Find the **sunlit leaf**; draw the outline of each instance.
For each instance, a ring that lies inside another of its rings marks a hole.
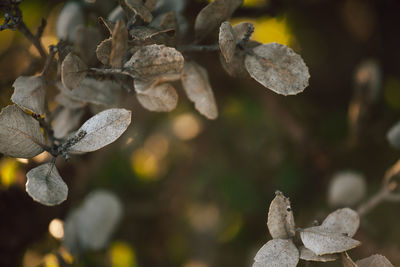
[[[377,254],[376,254],[369,257],[356,261],[357,266],[360,267],[394,267],[388,259],[384,256]]]
[[[189,99],[195,104],[195,108],[203,115],[210,119],[216,119],[218,115],[218,111],[216,103],[212,89],[209,80],[207,70],[196,63],[192,61],[186,61],[182,72],[181,79],[183,87]]]
[[[299,260],[299,252],[295,245],[294,245],[292,240],[288,239],[274,239],[267,242],[257,253],[254,259],[255,263],[254,262],[253,267],[272,267],[285,266],[287,267],[296,266]]]
[[[245,59],[245,66],[251,77],[267,88],[279,94],[286,95],[294,95],[303,91],[308,85],[309,74],[308,69],[302,58],[291,49],[284,45],[273,43],[258,46],[252,49],[253,54],[248,54]]]
[[[13,84],[14,90],[11,100],[16,104],[23,109],[25,109],[37,114],[41,115],[45,113],[45,98],[46,92],[43,86],[42,80],[41,76],[19,76]]]
[[[295,236],[295,225],[293,213],[289,199],[284,196],[281,191],[277,191],[275,197],[271,203],[269,208],[267,225],[272,238],[281,238],[286,239]]]
[[[118,139],[131,123],[131,111],[124,109],[108,109],[97,114],[85,122],[80,128],[77,132],[86,132],[85,136],[78,142],[69,149],[70,152],[75,153],[89,152],[97,150],[113,142]]]
[[[0,153],[10,156],[20,158],[31,158],[43,152],[43,146],[45,145],[45,141],[39,125],[39,122],[24,112],[16,105],[11,105],[3,108],[0,114]]]
[[[151,111],[162,112],[167,112],[172,110],[176,107],[178,100],[178,96],[175,89],[171,84],[167,83],[162,84],[158,85],[146,90],[142,91],[137,91],[136,97],[141,105],[145,108]]]
[[[62,179],[53,163],[45,163],[31,170],[26,174],[27,178],[26,189],[27,193],[36,201],[40,203],[45,205],[52,206],[57,205],[63,202],[67,199],[68,192],[68,188]]]
[[[351,238],[344,234],[327,230],[327,229],[322,226],[315,226],[313,227],[307,228],[300,231],[300,236],[304,246],[314,252],[315,254],[320,255],[337,253],[349,250],[360,245],[360,242]]]
[[[357,212],[349,208],[342,208],[344,209],[339,209],[329,214],[322,223],[321,226],[327,229],[327,230],[339,233],[344,234],[350,237],[353,237],[357,231],[360,223],[360,219]]]

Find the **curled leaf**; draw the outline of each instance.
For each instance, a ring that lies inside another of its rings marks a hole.
[[[147,80],[135,79],[134,82],[135,91],[138,93],[142,92],[155,87],[156,86],[162,83],[179,80],[182,76],[179,74],[173,73],[171,74],[165,74],[153,77]]]
[[[327,230],[327,229],[322,226],[315,226],[301,230],[300,235],[302,241],[305,247],[309,249],[318,255],[332,254],[346,251],[356,247],[360,245],[360,242],[351,238],[344,234]]]
[[[278,190],[275,197],[271,203],[269,208],[267,225],[271,235],[273,239],[280,238],[285,239],[293,237],[295,234],[295,224],[294,219],[293,212],[291,208],[290,200],[286,197]]]
[[[41,115],[45,113],[45,88],[43,87],[42,80],[40,76],[19,76],[13,84],[14,90],[11,100],[16,104],[23,109],[25,109],[37,114]]]
[[[65,201],[67,197],[68,193],[68,187],[62,179],[53,163],[45,163],[31,170],[27,174],[26,192],[36,201],[40,203],[48,206],[52,206],[57,205]]]
[[[216,119],[218,115],[218,111],[216,103],[212,89],[208,77],[207,70],[196,63],[187,61],[184,66],[181,76],[182,85],[188,97],[191,101],[195,103],[195,107],[201,114],[205,116],[209,119]]]
[[[178,96],[174,87],[168,83],[164,83],[159,85],[143,91],[137,91],[137,98],[140,104],[145,108],[151,111],[162,112],[168,112],[172,110],[176,107],[178,100]]]
[[[109,109],[99,113],[92,117],[83,124],[77,132],[78,135],[81,131],[85,133],[84,137],[68,150],[72,153],[78,153],[89,152],[97,150],[113,142],[121,136],[125,131],[131,122],[131,111],[124,109]]]
[[[39,125],[39,122],[24,112],[16,105],[11,105],[2,109],[0,116],[0,153],[13,157],[22,158],[31,158],[43,152],[43,146],[45,145],[45,141]]]
[[[79,57],[88,65],[93,65],[97,63],[96,54],[96,50],[97,46],[103,39],[102,35],[99,29],[94,27],[88,27],[81,25],[76,28],[75,33],[74,50]]]
[[[248,54],[245,59],[245,66],[251,77],[269,89],[279,94],[286,95],[294,95],[303,91],[308,85],[309,74],[308,69],[302,58],[291,49],[284,45],[276,43],[271,43],[258,46],[252,49],[253,54]]]
[[[254,259],[255,263],[254,263],[253,267],[274,267],[280,266],[295,267],[299,260],[299,252],[295,245],[294,245],[292,240],[288,239],[274,239],[267,242],[257,253]]]
[[[231,25],[228,21],[226,21],[221,24],[219,32],[219,45],[222,55],[223,55],[226,62],[229,63],[232,59],[234,55],[236,47],[236,38],[235,33]]]
[[[70,90],[78,87],[82,84],[81,83],[86,76],[87,72],[87,65],[76,55],[71,52],[64,58],[64,59],[61,66],[61,80],[64,86]]]

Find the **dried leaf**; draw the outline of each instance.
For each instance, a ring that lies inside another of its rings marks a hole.
[[[195,103],[195,108],[203,115],[209,119],[216,119],[218,116],[218,111],[216,103],[212,89],[208,77],[207,70],[196,63],[187,61],[184,66],[181,76],[182,85],[188,97],[191,101]]]
[[[45,145],[45,141],[39,125],[39,122],[24,112],[16,105],[11,105],[3,108],[0,114],[0,152],[8,156],[20,158],[31,158],[43,152],[43,146]]]
[[[211,33],[218,27],[219,27],[221,23],[229,18],[233,13],[243,2],[242,0],[215,0],[202,9],[197,16],[195,22],[195,36],[196,40],[200,41],[206,37]]]
[[[68,215],[64,224],[64,244],[71,253],[76,254],[83,252],[82,250],[95,250],[104,249],[121,219],[123,210],[121,202],[116,195],[104,190],[97,190],[88,195],[81,206],[74,210]]]
[[[45,97],[46,93],[45,89],[42,85],[42,81],[41,76],[19,76],[13,84],[14,90],[11,100],[16,104],[23,109],[25,109],[37,114],[41,115],[45,113]]]
[[[172,41],[170,32],[174,32],[174,29],[161,29],[161,30],[153,27],[145,26],[137,26],[133,28],[129,31],[129,33],[133,39],[134,40],[130,41],[131,48],[135,48],[135,46],[139,46],[155,44],[162,44],[166,45],[170,43]]]
[[[328,254],[319,256],[315,254],[315,253],[303,246],[299,248],[300,252],[300,259],[308,261],[325,262],[334,261],[338,259],[338,256],[335,254]]]
[[[333,206],[353,206],[360,202],[364,197],[366,193],[367,188],[365,179],[363,175],[359,173],[351,171],[343,171],[334,175],[330,183],[328,193],[328,202]]]
[[[357,266],[360,267],[394,267],[388,259],[384,256],[377,254],[376,254],[369,257],[356,261]]]
[[[116,24],[116,23],[107,19],[102,18],[104,17],[99,17],[98,19],[100,24],[104,25],[105,29],[106,28],[110,35],[111,35]],[[119,20],[122,19],[121,17]]]
[[[74,35],[76,28],[80,25],[85,25],[85,20],[83,12],[83,9],[81,4],[77,2],[67,2],[63,7],[60,12],[57,18],[56,27],[56,34],[59,39],[63,40],[67,40],[73,43],[75,35]]]
[[[302,58],[291,49],[284,45],[273,43],[258,46],[252,49],[254,54],[248,54],[245,59],[245,66],[251,77],[269,89],[279,94],[286,95],[294,95],[303,91],[308,85],[309,74],[308,69]]]
[[[83,108],[86,104],[86,102],[83,102],[70,97],[62,92],[58,93],[60,94],[57,94],[54,100],[60,105],[70,109],[74,109]],[[60,84],[56,87],[62,86],[62,84]],[[65,88],[64,90],[66,90]]]
[[[354,263],[354,262],[347,253],[348,252],[343,252],[339,255],[341,255],[341,260],[344,267],[358,267],[356,263]]]
[[[233,25],[234,34],[236,38],[236,42],[238,42],[246,38],[249,39],[254,30],[254,25],[251,23],[247,22],[244,22],[237,24],[234,26]]]
[[[121,18],[116,24],[113,30],[112,37],[112,47],[109,60],[110,61],[110,65],[114,68],[121,68],[122,66],[122,62],[128,49],[128,32],[125,24]]]
[[[109,109],[95,115],[84,123],[77,132],[86,132],[85,136],[68,150],[72,153],[76,153],[89,152],[97,150],[113,142],[121,136],[125,131],[131,122],[131,111],[124,109]]]
[[[179,74],[163,74],[165,75],[161,75],[153,77],[147,80],[135,79],[134,81],[134,85],[135,91],[139,93],[155,87],[156,86],[162,83],[179,80],[182,76]]]
[[[63,138],[73,131],[77,129],[79,127],[81,119],[82,118],[84,114],[84,110],[82,109],[75,110],[67,108],[63,108],[60,112],[58,112],[54,119],[52,124],[54,133],[54,137],[59,138],[59,139]]]
[[[79,87],[86,76],[88,67],[87,66],[79,57],[71,52],[64,58],[64,59],[61,66],[61,80],[66,89],[71,89],[69,90]]]
[[[226,62],[229,63],[233,58],[235,53],[236,45],[236,37],[233,29],[230,23],[226,21],[221,24],[219,34],[219,45],[221,52],[224,57]]]
[[[151,12],[154,10],[157,4],[158,0],[145,0],[145,3],[144,4],[147,9]]]
[[[295,234],[295,224],[294,219],[293,212],[291,208],[290,200],[283,195],[281,191],[276,191],[276,195],[270,205],[268,215],[268,220],[267,225],[272,238],[276,239],[277,238],[281,238],[285,239],[293,237]]]
[[[342,208],[344,209],[339,209],[329,214],[326,218],[322,223],[321,226],[327,229],[327,230],[343,234],[345,234],[350,237],[354,236],[358,229],[360,224],[360,219],[357,212],[349,208]]]
[[[400,121],[398,122],[390,128],[387,134],[387,139],[390,145],[395,148],[398,149],[400,149]]]
[[[176,32],[178,29],[178,24],[176,16],[174,11],[170,11],[170,12],[160,15],[160,24],[157,26],[161,29],[166,30],[173,30]]]
[[[172,110],[176,107],[178,100],[178,96],[174,87],[168,83],[164,83],[144,91],[137,91],[137,98],[140,104],[145,108],[151,111],[160,112],[168,112]]]
[[[252,266],[267,267],[274,267],[285,266],[287,267],[296,266],[299,260],[299,251],[290,239],[274,239],[267,242],[257,253],[254,259],[256,263]]]
[[[340,233],[334,232],[328,230],[322,226],[316,226],[301,230],[300,235],[302,241],[305,247],[309,249],[318,255],[331,254],[336,253],[343,252],[358,246],[361,244],[360,242],[351,238],[346,235]]]
[[[110,56],[112,48],[112,40],[111,38],[103,40],[97,47],[96,50],[96,55],[98,60],[105,65],[109,65]]]
[[[57,205],[63,202],[67,199],[68,191],[68,187],[62,179],[53,163],[45,163],[31,170],[26,174],[27,178],[26,189],[27,193],[36,201],[40,203],[48,206],[52,206]]]
[[[124,0],[124,1],[126,5],[130,10],[133,14],[136,14],[142,18],[143,20],[144,21],[148,23],[152,21],[153,17],[149,9],[144,5],[142,0]],[[121,7],[124,8],[124,6]]]
[[[81,25],[76,28],[75,35],[74,50],[87,65],[94,65],[97,63],[96,50],[97,46],[103,39],[101,32],[98,28],[90,27],[86,27]]]
[[[149,45],[142,48],[135,53],[128,62],[125,63],[124,67],[131,70],[132,74],[136,75],[140,78],[144,78],[158,75],[162,74],[181,73],[184,63],[184,59],[180,52],[173,48],[162,45]]]

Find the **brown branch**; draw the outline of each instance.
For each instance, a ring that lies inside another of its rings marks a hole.
[[[44,60],[47,58],[47,54],[44,49],[40,41],[40,37],[39,39],[38,36],[33,35],[31,31],[28,28],[25,23],[22,20],[18,23],[17,28],[35,47],[38,51],[43,60]]]

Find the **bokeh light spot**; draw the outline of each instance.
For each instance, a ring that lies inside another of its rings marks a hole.
[[[49,227],[49,231],[52,236],[57,239],[62,239],[64,236],[64,232],[63,221],[59,219],[54,219],[50,222]]]
[[[124,242],[118,241],[116,241],[111,245],[110,250],[111,266],[114,267],[135,267],[137,266],[136,261],[136,257],[133,248],[128,244]]]
[[[195,116],[194,115],[189,113],[185,113],[178,116],[174,119],[173,124],[173,131],[176,136],[180,139],[185,140],[189,140],[195,138],[201,132],[202,128],[202,126],[199,119]]]
[[[7,187],[14,183],[15,181],[16,176],[18,168],[18,163],[16,159],[8,158],[6,158],[0,161],[0,180],[2,185]]]

